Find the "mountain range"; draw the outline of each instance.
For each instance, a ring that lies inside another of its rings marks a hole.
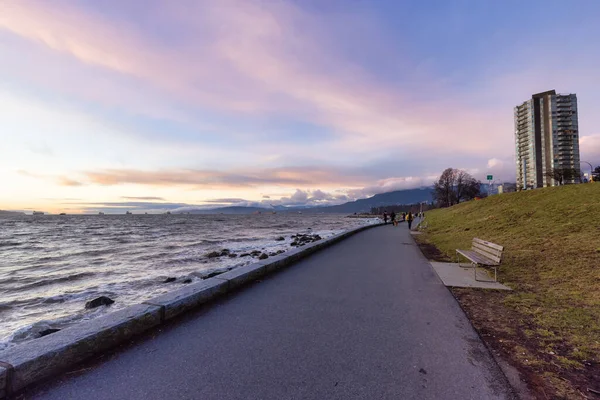
[[[355,213],[370,212],[371,208],[390,205],[409,204],[414,204],[422,202],[431,202],[432,198],[433,188],[429,188],[401,190],[383,193],[367,198],[353,201],[338,205],[329,206],[307,207],[295,207],[277,206],[269,208],[253,207],[233,206],[199,210],[190,210],[189,213],[194,214],[212,214],[216,213],[231,214],[244,214],[260,212],[296,212],[300,211],[303,213]]]

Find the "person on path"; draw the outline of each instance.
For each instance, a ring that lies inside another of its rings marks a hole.
[[[393,226],[397,226],[396,215],[394,211],[393,210],[390,214],[390,218],[393,225]]]
[[[409,211],[406,217],[406,219],[408,223],[408,228],[410,231],[412,223],[412,222],[414,218],[412,212]]]
[[[384,220],[384,224],[387,224],[388,218],[387,212],[385,211],[384,210],[383,216]]]

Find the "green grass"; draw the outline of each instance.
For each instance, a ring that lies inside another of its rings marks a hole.
[[[585,360],[600,361],[600,183],[592,183],[540,189],[492,196],[486,199],[467,202],[450,208],[429,211],[427,215],[428,227],[425,234],[419,236],[417,240],[431,243],[449,257],[455,258],[455,249],[469,249],[472,238],[476,237],[503,245],[505,249],[502,265],[499,269],[499,280],[515,290],[504,297],[504,305],[520,319],[541,349],[557,349],[557,365],[573,370],[581,369]]]

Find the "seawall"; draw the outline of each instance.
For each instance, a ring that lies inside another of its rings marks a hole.
[[[132,338],[169,321],[188,311],[235,290],[264,276],[291,265],[308,256],[356,233],[383,224],[373,224],[350,230],[306,245],[262,261],[238,268],[208,279],[150,299],[140,304],[133,305],[93,320],[83,322],[50,335],[27,342],[0,352],[0,400],[22,390],[27,387],[61,373],[97,354],[124,343]]]

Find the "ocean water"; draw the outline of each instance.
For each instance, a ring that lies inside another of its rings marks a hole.
[[[291,235],[302,233],[318,234],[324,238],[355,227],[376,222],[371,219],[356,219],[334,214],[291,214],[230,215],[99,215],[77,216],[22,216],[0,217],[0,349],[39,337],[41,331],[50,328],[63,328],[145,300],[185,285],[184,280],[199,281],[211,273],[246,265],[256,261],[253,257],[240,255],[256,250],[268,253],[291,250]],[[85,310],[85,302],[102,295],[115,299],[113,306]],[[237,257],[208,258],[207,253],[227,249]],[[174,282],[164,283],[167,277],[177,278]],[[276,240],[283,235],[284,241]]]

